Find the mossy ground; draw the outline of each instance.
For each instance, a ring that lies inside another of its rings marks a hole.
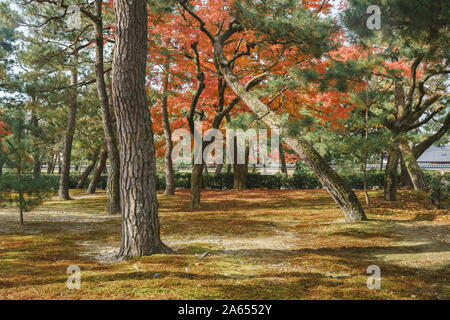
[[[0,299],[450,299],[450,246],[448,209],[435,210],[423,194],[406,191],[399,191],[399,201],[391,203],[382,200],[382,192],[371,192],[372,206],[365,210],[370,221],[350,224],[343,222],[343,215],[326,192],[322,190],[294,191],[248,190],[243,192],[225,191],[203,191],[202,196],[202,210],[188,210],[189,196],[188,190],[180,190],[175,197],[159,196],[162,240],[178,253],[173,255],[157,255],[128,261],[109,263],[106,257],[116,250],[120,242],[120,218],[105,216],[106,197],[103,192],[88,196],[79,190],[71,190],[74,200],[63,202],[51,199],[32,212],[25,214],[25,226],[20,228],[15,209],[0,210]],[[367,277],[366,270],[369,265],[378,265],[381,269],[381,290],[369,290],[366,285]],[[67,268],[70,264],[81,267],[81,290],[66,289]],[[210,255],[200,258],[208,250]]]

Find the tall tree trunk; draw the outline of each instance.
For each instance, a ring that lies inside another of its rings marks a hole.
[[[413,185],[410,177],[405,165],[403,158],[400,153],[400,159],[399,159],[401,166],[401,185],[406,188],[406,189],[411,190],[413,189]]]
[[[113,99],[116,116],[120,146],[121,179],[120,183],[121,197],[122,227],[122,238],[119,258],[126,259],[171,251],[160,239],[160,228],[158,214],[158,203],[156,191],[156,159],[153,136],[152,119],[147,104],[146,87],[147,33],[147,6],[145,0],[115,0],[114,7],[116,30],[113,64]]]
[[[428,191],[428,187],[423,172],[420,168],[410,146],[405,136],[399,139],[399,144],[405,166],[408,172],[412,182],[414,190]]]
[[[101,153],[99,162],[97,167],[91,180],[87,190],[87,193],[92,194],[96,192],[96,189],[101,176],[106,166],[106,162],[108,157],[108,152],[107,148],[104,147]]]
[[[281,164],[281,172],[287,176],[288,174],[287,168],[286,161],[282,145],[281,141],[279,144],[279,152]]]
[[[96,164],[98,159],[99,153],[99,149],[97,149],[92,156],[91,160],[88,166],[87,166],[82,174],[79,179],[76,187],[77,189],[81,189],[85,183],[89,175],[95,167]]]
[[[3,168],[5,161],[6,160],[0,160],[0,175],[2,175]]]
[[[248,169],[248,164],[249,146],[246,145],[245,150],[245,164],[238,164],[238,154],[237,139],[235,136],[234,141],[234,184],[233,188],[236,190],[240,191],[248,189],[247,188],[246,184]]]
[[[355,194],[338,174],[334,171],[317,151],[302,137],[293,138],[287,136],[283,141],[296,152],[310,167],[317,176],[323,185],[342,210],[347,221],[355,221],[366,220],[365,213],[358,199]],[[280,129],[284,126],[282,119],[257,98],[250,94],[246,89],[234,75],[225,60],[222,47],[221,39],[217,39],[214,47],[216,59],[221,68],[221,71],[228,84],[237,96],[241,98],[246,105],[272,129]]]
[[[365,140],[366,144],[364,154],[363,175],[363,182],[364,192],[366,204],[368,206],[370,206],[370,199],[368,191],[367,178],[367,169],[368,153],[368,149],[369,129],[369,109],[368,104],[369,106],[368,95],[368,86],[366,89],[366,96],[365,117]]]
[[[40,177],[41,171],[41,163],[40,156],[37,152],[37,148],[35,148],[34,153],[35,153],[33,157],[33,178],[35,179]],[[31,131],[33,136],[36,141],[39,139],[38,128],[39,123],[38,122],[38,118],[35,113],[35,111],[32,111],[31,122]],[[36,99],[33,95],[32,101],[33,99],[33,106],[36,102]]]
[[[395,143],[389,147],[388,154],[388,161],[386,165],[385,174],[384,200],[388,201],[396,201],[397,185],[397,170],[399,158],[399,154],[398,145]]]
[[[78,78],[78,74],[76,69],[71,69],[71,85],[73,86],[72,91],[72,102],[69,110],[67,127],[64,142],[62,165],[59,169],[60,173],[59,194],[59,200],[70,200],[69,191],[70,173],[71,157],[73,138],[75,130],[76,115],[78,107],[77,90]]]
[[[217,164],[215,172],[215,176],[219,176],[222,172],[223,166],[223,164]]]
[[[380,166],[379,171],[381,172],[383,171],[384,159],[384,152],[381,152],[380,158],[381,158],[380,162]]]
[[[190,200],[190,207],[191,209],[195,209],[200,208],[200,203],[201,191],[203,182],[203,178],[204,164],[194,164],[192,169],[191,178]]]
[[[161,105],[162,125],[164,133],[166,143],[165,160],[165,180],[166,184],[165,191],[165,195],[175,195],[175,184],[174,171],[172,159],[172,152],[173,148],[172,135],[170,127],[168,108],[168,101],[169,75],[169,62],[164,63],[164,71],[163,88],[161,98]]]
[[[118,214],[121,212],[120,193],[120,159],[118,145],[115,131],[113,125],[110,104],[112,98],[108,99],[107,89],[104,74],[104,46],[102,12],[102,0],[96,0],[96,4],[97,18],[94,23],[96,38],[96,54],[95,61],[96,81],[97,91],[101,107],[102,121],[107,149],[109,157],[109,164],[107,186],[107,214]]]

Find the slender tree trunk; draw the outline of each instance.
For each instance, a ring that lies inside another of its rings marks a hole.
[[[72,102],[69,110],[67,127],[64,142],[62,165],[59,169],[60,173],[59,194],[59,200],[70,200],[69,191],[70,173],[71,157],[73,138],[75,130],[76,116],[78,107],[77,92],[78,74],[76,69],[71,69],[71,85],[75,87],[73,87],[72,98]]]
[[[96,81],[97,91],[101,107],[102,121],[107,149],[109,157],[109,164],[107,184],[107,214],[118,214],[121,212],[120,201],[120,159],[116,133],[114,129],[113,124],[110,105],[112,105],[111,101],[111,91],[110,94],[110,99],[108,99],[107,89],[104,74],[104,55],[102,9],[103,0],[96,0],[97,19],[94,24],[96,37],[96,54],[95,61]]]
[[[384,152],[381,152],[380,158],[381,158],[380,162],[380,166],[379,171],[381,172],[383,171],[384,157]]]
[[[317,176],[323,185],[342,210],[347,221],[355,221],[366,220],[365,213],[358,199],[355,194],[347,185],[341,177],[335,172],[315,149],[303,137],[293,138],[284,138],[284,142],[296,152],[310,167]],[[233,74],[229,66],[223,62],[225,60],[221,43],[215,43],[214,47],[215,51],[216,59],[220,64],[223,75],[228,84],[237,96],[241,98],[246,105],[272,129],[280,129],[284,126],[282,119],[268,108],[265,104],[248,92],[240,82]]]
[[[223,164],[219,164],[216,166],[215,175],[215,176],[219,176],[222,172],[223,166]]]
[[[367,206],[370,206],[370,199],[368,191],[367,178],[367,169],[368,153],[368,149],[369,129],[369,122],[368,91],[368,86],[366,92],[366,96],[367,102],[366,100],[365,115],[365,139],[366,145],[364,153],[363,175],[363,181],[365,200]]]
[[[5,161],[6,160],[0,160],[0,177],[2,174],[3,168]]]
[[[96,164],[98,159],[99,154],[99,150],[96,150],[92,156],[91,160],[88,166],[87,166],[82,174],[79,179],[76,187],[77,189],[81,189],[85,183],[89,175],[95,167]]]
[[[423,172],[420,168],[409,144],[406,138],[403,137],[399,139],[399,144],[405,166],[408,172],[412,182],[414,190],[428,191],[428,186],[425,179]]]
[[[281,142],[279,144],[279,152],[281,163],[281,172],[287,176],[288,174],[286,162],[285,156]]]
[[[19,188],[19,193],[18,191],[19,197],[19,220],[20,226],[23,226],[24,224],[23,214],[24,198],[23,192],[21,187],[21,183],[22,165],[23,165],[22,161],[21,150],[19,150],[18,155],[17,181]],[[19,119],[18,132],[18,147],[22,149],[21,142],[22,128],[21,123],[21,119]]]
[[[96,189],[102,173],[103,173],[106,166],[106,162],[108,157],[108,152],[106,148],[103,148],[102,152],[101,153],[99,162],[97,167],[91,180],[87,190],[87,193],[92,194],[96,192]]]
[[[33,157],[33,178],[36,179],[40,177],[41,171],[41,162],[39,154],[37,154],[37,149],[39,148],[36,148],[35,153]],[[32,132],[34,139],[38,140],[39,138],[38,132],[38,128],[39,122],[38,124],[38,119],[34,111],[32,111],[31,122]],[[36,102],[35,97],[33,97],[33,105]]]
[[[112,85],[114,106],[117,122],[120,146],[121,179],[120,183],[121,197],[122,227],[122,239],[119,257],[125,259],[171,251],[160,239],[160,228],[158,214],[158,203],[156,191],[156,163],[151,116],[147,104],[146,90],[147,30],[147,6],[145,0],[115,0],[114,5],[116,32],[113,63],[113,81]]]
[[[192,169],[191,178],[190,200],[190,207],[191,209],[195,209],[200,208],[201,188],[202,190],[203,178],[204,164],[194,164]]]
[[[172,159],[172,152],[173,148],[172,135],[170,127],[168,108],[168,101],[169,75],[169,64],[167,61],[164,66],[164,70],[163,89],[161,99],[161,103],[162,125],[164,133],[166,143],[165,160],[165,180],[166,184],[165,191],[165,195],[175,195],[175,184],[174,171]]]
[[[385,171],[385,176],[384,199],[387,201],[396,201],[397,185],[397,170],[399,158],[399,153],[397,144],[394,144],[389,147],[388,154],[388,160]]]

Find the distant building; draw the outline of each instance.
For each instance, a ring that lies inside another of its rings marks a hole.
[[[445,145],[443,146],[432,146],[423,153],[417,160],[419,164],[450,164],[450,145]]]
[[[446,169],[450,169],[450,145],[444,145],[442,146],[432,146],[428,149],[419,157],[417,161],[419,166],[423,169],[427,170]]]

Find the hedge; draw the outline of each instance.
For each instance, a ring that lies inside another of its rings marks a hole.
[[[257,173],[248,173],[247,180],[247,187],[251,189],[256,188],[279,189],[316,189],[321,188],[321,184],[317,178],[313,173],[302,170],[289,177],[280,174],[272,175],[261,175]],[[223,173],[217,176],[213,174],[204,176],[204,188],[209,189],[224,190],[233,188],[233,173]],[[425,174],[428,184],[434,188],[440,186],[442,192],[446,193],[450,193],[450,173],[446,173],[444,180],[438,171],[426,171]],[[362,173],[356,172],[349,174],[341,174],[341,176],[352,189],[363,189]],[[380,189],[383,189],[384,183],[384,174],[379,172],[368,172],[367,179],[369,188],[376,186]],[[175,173],[175,187],[185,189],[190,188],[190,183],[191,173],[187,172],[179,172]],[[43,174],[40,176],[47,181],[53,188],[57,189],[59,184],[59,175],[55,174],[51,175]],[[162,191],[165,187],[165,175],[162,171],[157,173],[157,189]],[[69,188],[75,188],[80,175],[74,174],[70,176]],[[98,189],[106,189],[107,181],[107,175],[102,175],[99,181]],[[0,175],[0,181],[4,181],[10,179],[16,179],[16,175],[12,174]],[[87,188],[89,180],[82,187]]]

